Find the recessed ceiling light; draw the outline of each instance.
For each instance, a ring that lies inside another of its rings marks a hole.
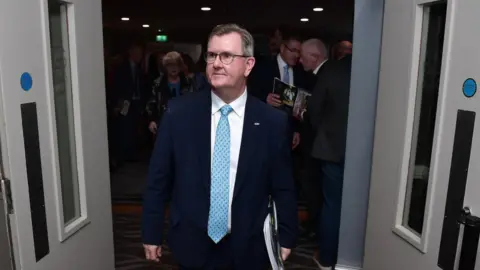
[[[323,11],[323,8],[319,7],[317,7],[312,9],[314,10],[312,11],[319,12]]]
[[[158,29],[158,32],[162,32],[163,30],[162,29]]]
[[[122,17],[121,20],[124,21],[129,21],[129,18],[127,17]]]
[[[209,11],[212,9],[209,7],[201,7],[201,10],[204,11]]]
[[[144,28],[148,28],[151,27],[147,24],[144,24],[143,26]]]
[[[308,22],[310,20],[307,18],[301,18],[300,21],[304,22]]]

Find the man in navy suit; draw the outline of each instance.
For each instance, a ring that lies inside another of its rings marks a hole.
[[[299,38],[285,31],[282,35],[282,40],[279,53],[274,58],[263,58],[258,61],[249,78],[248,85],[251,88],[250,93],[274,107],[281,108],[291,115],[292,113],[290,108],[285,107],[282,103],[278,94],[272,93],[273,87],[274,79],[277,78],[284,82],[309,91],[313,88],[314,84],[313,76],[303,70],[303,68],[298,64],[301,50],[301,42]],[[295,149],[300,143],[300,122],[292,116],[292,126],[293,130],[292,139],[292,148]]]
[[[183,269],[236,269],[265,270],[269,263],[263,232],[263,225],[268,212],[268,204],[270,195],[276,203],[279,227],[279,238],[283,260],[287,259],[296,242],[298,226],[297,210],[291,158],[291,142],[288,137],[289,121],[287,114],[270,106],[248,94],[246,90],[246,81],[255,63],[253,55],[254,42],[250,33],[236,24],[218,25],[211,33],[205,58],[207,64],[206,73],[213,90],[194,93],[171,101],[158,130],[156,143],[149,170],[143,206],[143,239],[146,259],[160,261],[162,252],[161,248],[166,199],[171,198],[168,243],[175,259]]]

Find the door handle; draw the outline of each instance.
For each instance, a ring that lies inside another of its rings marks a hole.
[[[472,215],[471,211],[469,207],[465,207],[458,221],[460,226],[460,237],[457,250],[457,254],[457,258],[454,269],[469,270],[474,270],[475,268],[477,253],[480,237],[480,217]],[[461,254],[458,254],[459,250]]]

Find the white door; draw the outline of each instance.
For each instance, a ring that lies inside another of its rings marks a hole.
[[[108,160],[104,81],[101,0],[1,0],[0,5],[0,136],[4,173],[2,177],[6,185],[10,184],[12,204],[8,214],[13,245],[15,269],[36,270],[88,270],[105,270],[114,269],[113,241]]]
[[[477,83],[480,79],[480,31],[479,0],[450,0],[446,1],[422,0],[385,0],[385,6],[379,87],[373,161],[364,265],[365,270],[403,270],[456,269],[467,270],[480,269],[480,257],[476,260],[478,249],[478,232],[470,227],[459,226],[463,207],[469,206],[473,215],[480,215],[480,136],[480,117],[474,117],[480,110],[480,94],[475,95]]]

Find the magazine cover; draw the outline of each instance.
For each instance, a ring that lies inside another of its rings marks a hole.
[[[307,91],[305,90],[300,88],[299,90],[298,88],[296,99],[293,108],[293,116],[299,119],[302,119],[303,114],[307,109],[308,98],[312,95]]]
[[[273,93],[278,94],[283,104],[288,107],[293,108],[296,98],[298,89],[295,86],[287,84],[283,82],[278,78],[274,78],[273,91]]]

